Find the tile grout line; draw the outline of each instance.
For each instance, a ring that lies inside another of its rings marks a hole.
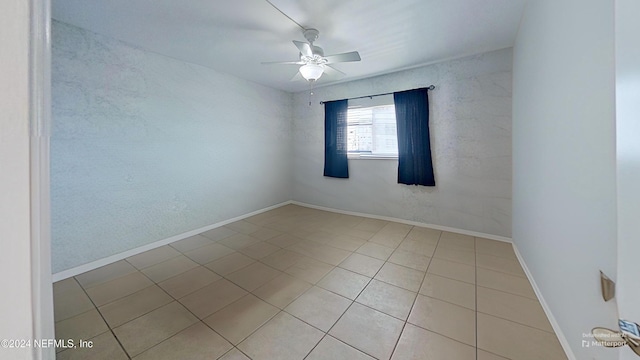
[[[231,340],[227,339],[224,335],[219,333],[205,322],[204,319],[200,320],[203,324],[209,328],[228,342],[235,348],[236,348],[244,354],[238,347],[238,346],[265,325],[271,320],[284,311],[277,307],[266,302],[266,301],[264,302],[278,309],[278,310],[274,315],[270,317],[261,325],[251,332],[235,345]],[[211,314],[206,317],[209,317],[221,311],[227,307],[232,305],[247,296],[251,295],[257,298],[261,301],[264,301],[252,293],[249,293],[245,295],[231,303]]]
[[[384,263],[378,270],[375,274],[374,274],[360,292],[356,295],[354,300],[348,299],[352,302],[349,305],[345,310],[338,318],[329,329],[325,332],[323,336],[305,356],[304,359],[306,359],[313,351],[326,336],[330,336],[329,333],[333,328],[347,312],[352,306],[356,301],[355,300],[364,290],[368,286],[384,265]],[[358,349],[351,345],[339,339],[332,336],[333,338],[342,342],[348,346],[349,346],[361,352],[374,358],[376,358],[375,357],[359,349]],[[316,283],[318,283],[328,275],[333,269],[332,270],[328,272],[325,276]],[[333,267],[338,269],[339,264]],[[334,293],[334,292],[321,288],[327,291]],[[355,254],[355,250],[350,253]],[[340,268],[347,271],[351,271],[346,269]],[[360,255],[366,256],[368,255],[361,254]],[[341,296],[343,295],[335,294]],[[315,283],[314,286],[316,286]]]
[[[425,269],[425,274],[419,287],[410,309],[409,313],[403,325],[399,335],[392,350],[390,358],[392,358],[398,347],[400,340],[405,329],[411,314],[412,313],[418,298],[421,292],[419,292],[423,285],[428,273],[428,270],[431,264],[431,262],[439,244],[443,233],[443,231],[440,231],[440,234],[436,243],[434,250],[434,252],[430,258],[429,263],[426,270]]]
[[[526,276],[517,275],[513,273],[507,272],[504,270],[502,270],[491,268],[484,266],[480,266],[476,265],[476,268],[479,268],[478,267],[484,270],[488,270],[501,273],[501,274],[508,275],[513,277],[517,277],[523,279],[528,280]]]
[[[237,345],[235,345],[225,337],[221,334],[220,334],[212,328],[202,320],[200,319],[193,313],[187,308],[185,307],[188,311],[194,315],[198,320],[198,321],[202,323],[213,331],[231,344],[233,345],[233,347],[237,348]],[[290,314],[283,309],[280,309],[277,307],[279,311],[272,317],[267,320],[267,322],[281,312],[285,312],[289,315],[295,317],[301,321],[312,327],[324,332],[322,329],[319,329],[313,325],[306,322],[305,320],[297,318],[294,314]],[[176,298],[170,294],[164,289],[158,285],[159,284],[153,281],[154,280],[149,279],[153,284],[149,286],[150,287],[155,285],[157,286],[170,297],[176,301],[181,305],[184,307],[184,305]],[[262,301],[264,301],[251,292],[244,289],[243,290],[247,291],[247,294],[241,297],[241,298],[226,306],[225,307],[229,306],[243,298],[250,294],[254,296]],[[244,338],[241,342],[245,340],[245,339],[249,337],[260,328],[263,326],[261,324],[261,326],[252,332]],[[157,344],[153,345],[151,348],[144,350],[146,351],[170,339],[172,337],[170,337],[166,339]],[[148,312],[130,320],[127,323],[145,315],[149,313],[154,310],[152,310]],[[231,282],[238,286],[240,285],[236,284],[232,281],[223,276],[220,276],[226,280]],[[142,273],[142,275],[146,277],[146,276],[141,270],[137,270],[137,272]],[[334,293],[333,291],[326,289],[322,288],[325,290]],[[335,294],[344,298],[345,297],[341,295],[336,293]],[[223,308],[213,313],[220,312]],[[351,300],[351,299],[345,298],[353,302],[356,300]],[[313,286],[318,286],[315,284],[311,284],[313,288]],[[329,274],[327,273],[323,278],[327,276]],[[257,260],[254,262],[256,262],[260,261],[256,259],[253,260]],[[335,268],[339,266],[335,266],[331,265]],[[302,296],[302,294],[295,298]],[[184,273],[182,273],[177,275],[176,276],[180,275]],[[204,268],[204,265],[200,265],[198,266],[203,266]],[[274,307],[275,305],[270,304]],[[318,282],[322,280],[321,278]],[[146,286],[143,290],[147,288]],[[106,325],[110,328],[108,324]],[[239,348],[238,350],[242,352]],[[296,300],[294,298],[294,300],[292,302]],[[218,275],[220,274],[215,273]],[[368,281],[367,286],[369,283]],[[369,279],[372,280],[372,279],[373,278]],[[345,270],[348,271],[350,270]]]
[[[123,345],[120,340],[116,335],[114,331],[104,317],[102,313],[98,308],[93,300],[89,295],[86,290],[74,276],[73,278],[75,282],[79,285],[87,297],[91,302],[94,307],[94,308],[104,322],[107,327],[109,331],[117,342],[127,357],[128,359],[132,359],[128,352]],[[57,358],[57,353],[56,356]]]
[[[430,272],[431,275],[441,277],[446,279],[464,283],[465,284],[471,285],[475,285],[474,283],[470,283],[470,282],[458,279],[452,277],[439,274],[438,273]],[[441,259],[437,258],[435,259],[439,260]],[[431,264],[431,261],[430,262]],[[474,272],[475,274],[475,271]]]
[[[535,299],[532,298],[527,296],[522,295],[507,291],[499,289],[491,288],[492,287],[478,285],[478,287],[495,291],[505,294],[506,294],[519,297],[520,298],[526,299],[531,301],[535,301],[539,303],[539,301],[537,298]]]
[[[172,249],[178,252],[178,254],[162,260],[156,263],[151,264],[142,268],[139,268],[133,264],[128,260],[131,257],[122,260],[126,262],[139,272],[141,272],[156,265],[158,265],[174,259],[180,256],[185,256],[190,260],[192,260],[178,250],[170,246],[170,244],[169,244],[162,246],[168,246]],[[145,252],[144,252],[133,256],[135,256],[147,253]],[[161,247],[154,249],[148,251],[152,251],[163,247]]]
[[[220,357],[216,358],[217,359],[215,360],[220,359],[224,357],[232,351],[234,350],[232,349],[237,349],[236,345],[235,347],[234,345],[233,347],[221,355]],[[240,351],[239,348],[238,351]]]
[[[166,293],[166,291],[155,282],[139,270],[136,271],[153,283],[152,284],[136,291],[132,293],[121,297],[99,306],[96,306],[96,308],[100,313],[99,307],[104,307],[115,302],[134,295],[140,292],[148,289],[154,286],[158,287],[161,290]],[[132,321],[142,317],[160,308],[169,304],[167,303],[156,308],[134,317],[127,321],[117,326],[115,326],[116,328],[124,325]],[[171,298],[175,300],[175,298],[169,294],[166,294]],[[112,327],[107,323],[108,328]],[[106,318],[105,321],[106,323]]]
[[[107,283],[111,281],[117,280],[125,276],[133,274],[136,272],[141,274],[144,277],[148,279],[151,283],[151,285],[145,287],[131,294],[127,295],[103,305],[102,306],[109,304],[113,302],[132,295],[153,286],[157,286],[159,288],[168,295],[172,299],[183,307],[193,315],[197,320],[203,324],[208,327],[208,325],[201,320],[180,302],[180,301],[170,294],[163,288],[159,286],[157,282],[151,279],[144,273],[141,271],[152,266],[168,261],[177,257],[181,255],[186,256],[180,251],[172,247],[175,250],[179,252],[179,255],[174,256],[170,258],[162,260],[156,264],[151,265],[146,267],[142,269],[139,269],[135,266],[125,259],[123,259],[126,263],[133,267],[133,269],[136,271],[129,274],[123,275],[114,279],[108,281],[103,283]],[[87,312],[94,310],[98,313],[104,322],[108,329],[114,337],[128,358],[131,359],[131,357],[118,338],[115,334],[112,328],[106,320],[103,315],[99,308],[92,299],[87,292],[87,290],[83,285],[79,283],[79,282],[74,275],[74,280],[82,290],[85,295],[93,305],[93,309],[85,311]],[[118,326],[121,326],[132,321],[148,314],[156,309],[147,312],[128,321]],[[143,351],[144,352],[175,336],[175,333],[174,335],[158,343]],[[172,278],[180,275],[185,273],[186,271],[171,277]],[[206,268],[203,264],[198,264],[198,265]],[[255,296],[252,292],[247,292]],[[106,332],[101,333],[96,336],[106,333]],[[211,271],[217,275],[220,274]],[[257,262],[259,260],[253,259]],[[237,250],[231,249],[237,252]],[[103,285],[99,284],[95,286]],[[279,309],[281,313],[282,310]],[[215,332],[212,328],[211,330]],[[226,340],[223,336],[222,338]],[[267,264],[263,264],[267,266]],[[164,306],[168,304],[162,305]],[[280,313],[278,312],[276,315]],[[183,329],[179,331],[183,331]]]
[[[106,302],[105,303],[98,306],[96,303],[96,308],[103,307],[111,304],[117,301],[135,294],[139,292],[147,289],[157,284],[150,279],[144,274],[137,270],[137,273],[141,273],[144,277],[150,281],[151,281],[151,284],[149,284],[135,291],[134,292]],[[113,281],[121,281],[123,277],[129,276],[134,274],[136,273],[129,273],[131,274],[124,275],[99,285],[89,288],[86,289],[86,291],[93,289],[106,284]],[[87,295],[89,296],[88,293],[87,291]]]
[[[319,329],[303,320],[298,318],[294,315],[290,314],[283,309],[280,308],[262,299],[252,292],[258,289],[263,285],[252,291],[248,291],[248,290],[243,288],[239,285],[225,276],[217,273],[216,274],[220,276],[224,279],[243,289],[243,290],[247,291],[247,293],[252,295],[264,302],[277,308],[279,311],[252,332],[243,339],[238,345],[247,339],[256,332],[264,326],[266,325],[266,323],[282,312],[284,312],[289,315],[296,318],[297,319],[314,328],[315,329],[317,329],[322,332],[326,335],[323,330]],[[295,265],[296,264],[293,264],[285,269],[285,271],[274,268],[268,264],[264,263],[261,261],[259,261],[263,259],[251,259],[254,260],[254,263],[258,263],[258,262],[262,264],[283,274],[286,274],[298,280],[308,283],[308,282],[304,280],[298,278],[285,272],[286,270]],[[335,268],[339,266],[335,265],[329,264],[317,259],[299,253],[289,249],[280,247],[278,246],[281,250],[285,250],[293,252],[301,256],[307,257],[327,265],[333,266],[331,267]],[[248,265],[231,273],[227,274],[228,275],[229,275],[236,272],[241,270],[251,265],[251,264]],[[299,295],[288,304],[290,304],[304,294],[305,293],[303,293]],[[309,283],[310,284],[312,289],[315,285],[316,287],[317,282],[315,283]],[[222,337],[227,341],[228,341],[233,345],[230,341],[220,334],[218,334]],[[204,323],[204,325],[210,328],[203,320],[199,320]],[[239,300],[239,299],[228,305],[227,306],[231,305],[237,301]],[[240,253],[238,250],[232,249],[236,252]],[[214,312],[214,314],[219,311],[223,309],[219,309],[218,311]],[[261,240],[261,242],[265,242],[267,240]],[[238,350],[244,354],[244,352],[242,352],[238,347]],[[323,336],[318,343],[325,337]],[[208,270],[210,270],[215,273],[216,272],[210,269]],[[282,233],[287,234],[287,231]],[[237,345],[234,345],[235,348],[237,348]],[[323,277],[324,278],[330,271]],[[301,238],[301,240],[303,240],[304,241],[305,240]],[[321,278],[318,282],[322,280]],[[341,296],[343,295],[335,294]],[[242,298],[246,296],[246,295],[242,297],[240,298]],[[214,331],[216,330],[212,329],[210,329]],[[313,240],[309,240],[307,241],[311,241]],[[276,246],[278,245],[273,244]],[[272,278],[270,281],[273,280]],[[266,282],[268,283],[269,281]]]
[[[405,320],[398,318],[395,316],[384,312],[362,303],[358,303],[358,304],[376,311],[380,312],[384,314],[395,318],[406,323],[408,323],[414,326],[436,334],[449,339],[458,343],[465,345],[470,346],[470,345],[459,340],[432,330],[428,329],[416,324],[410,323],[408,321],[409,314]],[[422,296],[449,304],[466,309],[471,310],[475,309],[470,309],[464,306],[457,304],[444,300],[430,296],[422,294],[419,291],[422,287],[424,281],[429,273],[428,272],[428,267],[430,266],[431,260],[430,260],[426,270],[425,271],[425,276],[416,295],[416,299],[414,301],[414,305],[418,296]],[[393,284],[390,284],[381,280],[371,278],[372,280],[376,280],[384,283],[391,286],[397,287],[401,289],[413,292],[413,291],[397,286]],[[462,281],[456,279],[446,278],[448,279],[460,282],[471,285],[470,283]],[[431,273],[432,275],[436,276],[445,277],[443,276]],[[408,268],[408,267],[401,265],[395,264],[401,266]],[[486,314],[492,316],[494,315],[488,314]],[[433,257],[428,257],[431,259]]]
[[[329,331],[325,332],[321,329],[318,329],[318,328],[302,319],[300,319],[297,317],[274,305],[270,304],[270,305],[274,306],[279,309],[279,312],[278,312],[272,317],[268,320],[263,323],[262,325],[257,328],[242,340],[238,345],[243,342],[256,332],[263,327],[272,319],[276,316],[283,312],[287,314],[312,327],[320,331],[324,334],[320,340],[314,346],[305,356],[305,359],[317,346],[328,334],[328,333],[331,329],[330,327]],[[331,269],[331,270],[315,283],[308,283],[312,285],[310,289],[312,288],[332,271],[333,269]],[[264,265],[283,273],[286,274],[285,272],[274,268],[268,265],[263,263],[259,260],[253,259],[257,261],[255,262],[259,262]],[[299,255],[307,257],[317,261],[322,262],[322,261],[307,256],[296,252],[291,250],[286,249],[286,250],[294,252]],[[352,300],[345,297],[345,298],[351,301],[351,305],[347,308],[343,314],[348,310],[355,301],[356,300]],[[303,295],[305,293],[303,293],[299,295],[287,305],[287,306]],[[257,295],[253,294],[253,292],[247,292],[250,294],[256,297],[262,301],[264,301],[264,300],[260,299]],[[248,355],[241,351],[238,347],[234,345],[235,349],[236,348],[245,355],[250,358]],[[226,279],[226,280],[231,282],[237,286],[240,286],[225,277],[222,278]],[[326,263],[324,263],[331,266],[335,269],[336,267],[337,269],[338,265],[333,265]],[[303,280],[291,275],[288,275],[297,279],[298,280],[306,282],[307,281]],[[206,326],[210,328],[205,322],[201,320],[205,325]],[[295,264],[292,265],[288,267],[287,268],[287,269],[295,265]],[[336,294],[337,295],[343,297],[342,295]],[[228,341],[227,339],[223,337],[224,339]],[[328,292],[329,290],[324,289]],[[347,344],[347,345],[352,347],[352,346]],[[340,318],[336,321],[337,324],[337,322]],[[282,248],[280,249],[284,249],[286,248]],[[372,277],[370,281],[373,279]],[[306,293],[308,290],[304,292]],[[359,351],[361,350],[355,349]],[[227,305],[228,306],[232,304]],[[223,309],[218,310],[219,311]],[[353,253],[355,252],[350,252]]]
[[[245,356],[250,360],[252,360],[252,358],[246,353],[241,350],[241,349],[236,346],[233,347],[239,351],[239,352]],[[226,354],[224,355],[217,359],[220,359],[226,355]]]
[[[194,316],[200,322],[202,322],[206,327],[206,324],[201,320],[189,309],[185,306],[177,299],[160,286],[155,281],[150,278],[140,270],[137,271],[150,280],[154,284],[148,287],[156,286],[173,300],[172,302],[176,302]],[[196,324],[194,323],[167,338],[152,346],[146,349],[136,356],[137,356],[163,343],[187,328]],[[171,302],[168,303],[134,318],[118,326],[122,326],[128,323],[144,316],[150,313],[167,305],[171,304]],[[111,330],[111,327],[108,323],[107,325]],[[185,272],[175,275],[178,276]]]
[[[512,295],[527,299],[534,301],[533,299],[521,295],[515,294],[509,292],[478,285],[477,276],[477,257],[478,253],[476,248],[476,269],[475,273],[476,279],[476,283],[475,287],[476,291],[476,310],[475,314],[476,320],[476,360],[478,357],[480,350],[490,353],[499,357],[505,357],[495,353],[484,349],[480,349],[478,342],[478,314],[480,313],[514,323],[538,330],[548,332],[534,327],[497,316],[483,312],[479,311],[477,303],[478,301],[478,288],[480,287],[489,289]],[[488,269],[505,274],[513,276],[517,276],[516,275],[505,273],[498,270]],[[487,268],[480,266],[480,268],[487,269]],[[523,278],[526,279],[528,284],[529,282],[527,278]],[[475,242],[477,243],[477,237]],[[490,255],[488,254],[482,254],[485,255]],[[551,333],[554,335],[556,333]],[[537,298],[535,301],[538,301]]]
[[[458,339],[453,338],[447,335],[445,335],[433,330],[425,328],[425,327],[411,323],[407,321],[405,322],[413,326],[421,329],[435,334],[444,338],[446,338],[452,341],[462,345],[474,347],[475,349],[475,346],[470,345]],[[438,299],[437,299],[435,300],[440,300]]]
[[[234,348],[236,348],[236,345],[235,345],[221,334],[220,334],[209,326],[204,320],[199,318],[199,317],[183,304],[175,297],[167,292],[164,288],[160,287],[157,283],[154,282],[154,285],[158,286],[158,287],[176,302],[185,309],[191,314],[198,320],[197,322],[192,324],[163,340],[146,349],[142,352],[139,355],[169,340],[179,333],[192,326],[199,322],[200,323],[201,323],[208,328],[218,335],[230,344],[232,345],[232,348],[230,349],[219,357],[218,358],[218,359],[224,356],[230,351]],[[246,295],[236,300],[237,301],[245,297]],[[131,320],[127,322],[127,323],[131,321],[136,320],[134,319]],[[203,265],[199,265],[203,267],[205,266]],[[230,303],[226,306],[231,305]],[[149,312],[144,315],[151,313]],[[186,295],[182,297],[183,299]],[[218,274],[214,272],[215,274],[220,275]],[[152,281],[154,280],[149,279]],[[157,309],[152,310],[153,311]],[[125,324],[120,325],[121,326]],[[167,305],[162,305],[165,306]]]
[[[201,323],[209,328],[210,328],[206,323],[197,316],[189,309],[180,302],[177,298],[170,294],[156,282],[150,278],[140,270],[136,268],[137,272],[144,276],[152,282],[152,285],[148,286],[129,295],[120,298],[109,303],[119,300],[137,293],[148,288],[153,286],[157,286],[161,290],[173,300],[172,302],[176,302],[190,313]],[[108,324],[106,320],[102,315],[102,314],[96,306],[96,309],[103,319],[105,323],[116,339],[125,352],[127,356],[131,359],[131,358],[120,341],[115,334],[112,327]],[[187,328],[192,326],[197,323],[194,323],[183,329],[182,329],[175,334],[157,343],[141,352],[139,355],[163,343]],[[131,322],[144,316],[160,308],[170,304],[170,302],[152,310],[133,318],[122,324],[116,327],[119,327]],[[224,339],[229,341],[221,335],[216,332],[215,330],[211,329],[213,331]],[[185,273],[183,272],[175,276],[178,276]],[[204,266],[199,264],[199,266]],[[230,341],[229,343],[233,345]],[[94,301],[90,299],[92,302]]]
[[[369,285],[373,281],[375,277],[380,271],[388,261],[388,258],[392,255],[390,254],[384,262],[383,264],[370,279],[360,292],[355,296],[354,300],[348,299],[352,302],[338,318],[320,340],[307,354],[304,358],[305,360],[317,346],[326,336],[330,336],[337,340],[338,340],[351,347],[365,354],[370,356],[375,359],[376,357],[359,349],[358,349],[351,345],[337,338],[330,335],[329,333],[342,318],[346,314],[356,301],[356,300],[360,295]],[[412,226],[403,239],[404,240],[408,234],[414,227]],[[393,317],[394,319],[398,319],[394,317],[385,313],[381,312],[386,315]],[[363,254],[359,255],[367,256],[373,258],[373,257]],[[354,250],[352,253],[353,254],[357,253]],[[402,331],[401,331],[398,339],[400,338]],[[375,311],[379,311],[372,308],[371,309]],[[337,264],[334,268],[339,267]],[[323,278],[328,275],[328,272]],[[318,282],[322,281],[321,278]],[[365,306],[359,303],[359,305]],[[349,271],[351,270],[343,269]],[[378,232],[382,229],[381,228]],[[425,274],[426,277],[426,271]],[[382,259],[377,259],[380,260]],[[331,290],[326,290],[329,291]]]
[[[163,288],[155,282],[153,283],[170,297],[184,308],[199,321],[190,325],[156,344],[146,349],[138,355],[142,354],[147,351],[169,340],[181,332],[197,323],[200,323],[205,326],[226,341],[233,347],[219,357],[217,358],[219,359],[225,356],[229,352],[235,348],[243,354],[246,355],[240,349],[225,337],[210,326],[202,319],[201,319],[187,307],[183,304],[177,298],[170,294]],[[238,299],[207,316],[208,317],[229,306],[250,294],[257,298],[258,297],[249,291],[243,296]],[[151,311],[128,321],[127,323],[143,316],[150,313]],[[270,320],[281,312],[278,312],[271,317],[264,323],[266,324]],[[261,327],[260,327],[244,338],[241,342],[245,340]],[[222,276],[211,269],[208,270],[219,276]],[[221,278],[223,279],[232,282],[223,277]],[[188,295],[186,295],[180,298],[182,299]],[[201,289],[199,289],[192,292],[193,293]],[[182,272],[176,276],[183,274]],[[107,325],[111,330],[111,328],[107,323]],[[206,267],[199,264],[199,266]],[[141,273],[143,271],[137,270]],[[153,280],[149,279],[150,280],[153,282]],[[233,283],[234,284],[237,286],[237,284]],[[221,279],[215,280],[217,281]],[[207,286],[209,285],[205,285],[205,287]],[[151,310],[153,311],[157,309]],[[119,325],[121,326],[125,324]]]
[[[333,324],[325,333],[322,329],[317,329],[324,334],[305,356],[306,359],[328,335],[329,336],[352,349],[364,354],[368,354],[361,350],[329,334],[329,333],[351,308],[358,298],[372,282],[386,264],[389,263],[397,265],[408,269],[419,270],[402,264],[395,264],[388,259],[397,251],[402,242],[406,240],[412,229],[416,228],[415,226],[411,226],[410,230],[405,235],[397,246],[389,249],[393,249],[392,253],[384,260],[382,265],[366,283],[354,298],[353,300],[346,298],[351,301],[349,305]],[[309,241],[316,244],[329,247],[329,248],[342,250],[349,253],[345,259],[343,259],[336,265],[331,264],[313,257],[302,254],[286,247],[282,247],[278,245],[269,243],[267,239],[261,239],[255,238],[260,241],[256,243],[268,243],[277,247],[281,250],[291,251],[300,256],[309,258],[318,262],[331,266],[331,269],[316,282],[314,283],[310,283],[311,287],[310,289],[314,287],[318,287],[342,297],[345,298],[345,296],[338,294],[331,290],[320,287],[317,284],[327,277],[331,272],[337,268],[360,275],[364,275],[348,269],[341,268],[340,264],[346,260],[350,255],[357,254],[374,259],[382,260],[365,254],[357,253],[358,248],[353,251],[333,246],[329,244],[316,241],[309,239],[301,238],[302,241]],[[401,319],[387,313],[364,304],[358,303],[358,305],[362,306],[389,316],[395,319],[403,322],[403,324],[390,356],[393,356],[399,344],[400,339],[405,329],[408,322],[408,319],[417,301],[417,299],[420,294],[420,290],[424,284],[429,273],[428,270],[430,267],[439,244],[442,247],[449,249],[450,248],[442,246],[442,241],[443,231],[440,231],[440,234],[435,246],[433,254],[429,257],[429,261],[427,267],[424,271],[424,275],[419,287],[418,288],[406,319]],[[241,340],[238,344],[239,345],[250,337],[275,317],[279,315],[283,312],[297,319],[315,329],[317,328],[303,320],[298,318],[294,315],[288,313],[284,309],[269,303],[268,301],[264,300],[253,293],[256,290],[269,283],[272,279],[271,279],[252,291],[248,291],[244,288],[242,289],[248,292],[243,296],[229,304],[228,303],[225,307],[232,305],[249,294],[255,297],[266,303],[274,306],[278,310],[274,315],[269,318],[260,326]],[[223,357],[235,348],[241,353],[244,354],[238,347],[229,341],[223,336],[210,327],[202,320],[182,304],[180,300],[170,294],[158,284],[161,283],[150,279],[153,284],[137,291],[136,292],[146,289],[151,286],[156,285],[172,299],[182,306],[198,320],[197,322],[187,327],[195,325],[198,321],[227,341],[233,346],[233,347],[219,357],[219,358]],[[477,281],[478,273],[477,275],[478,264],[477,259],[478,255],[476,247],[477,238],[474,244],[474,253],[475,295],[476,335],[476,359],[479,351],[477,344],[478,335],[477,331],[478,313],[477,306],[478,298],[477,300],[478,286]],[[286,274],[300,281],[307,283],[307,281],[286,273],[285,271],[295,265],[295,263],[284,270],[277,269],[263,262],[264,256],[259,259],[251,257],[254,263],[259,263],[278,271],[279,275]],[[98,312],[116,340],[117,340],[119,345],[123,350],[128,358],[131,358],[122,344],[115,334],[98,308],[91,298],[89,298],[95,308]],[[158,263],[148,266],[142,269],[138,269],[135,265],[133,268],[147,278],[149,278],[142,271],[153,266],[167,262],[179,256],[178,254],[174,257],[168,258],[163,260]],[[272,223],[268,223],[263,225],[253,224],[266,229],[270,229],[294,236],[300,238],[300,236],[294,235],[287,231],[281,230],[278,228],[273,228],[269,227]],[[201,264],[196,262],[198,266],[200,266],[206,269],[237,286],[242,287],[225,277],[220,275],[205,265],[212,263],[212,261],[205,264]],[[175,334],[168,338],[144,350],[141,354],[151,349],[172,338]],[[371,243],[386,247],[386,245],[371,241],[371,237],[370,239],[361,239],[366,241],[363,245],[367,243]],[[296,301],[301,296],[309,290],[307,290],[290,301],[285,307]],[[497,289],[491,289],[498,291],[521,297],[536,301],[533,299],[527,298],[527,297],[502,291]],[[459,261],[447,259],[440,259],[455,263],[468,265],[468,263],[459,262]],[[167,279],[163,280],[164,281],[177,277],[185,273],[186,271],[182,272],[174,275]],[[405,288],[399,286],[382,281],[383,280],[377,280],[389,285],[403,289]],[[182,252],[174,248],[179,254],[191,259]],[[125,324],[149,313],[149,312],[133,319],[127,321]],[[235,253],[243,254],[238,250],[229,248]],[[461,281],[457,279],[452,279],[446,276],[438,275],[445,278],[457,281]],[[376,231],[373,236],[379,233],[384,227],[384,226]],[[80,285],[87,297],[88,295],[87,290]],[[521,324],[541,331],[545,331],[525,324]],[[489,268],[486,269],[498,272],[502,271]],[[190,294],[199,291],[202,287],[193,291]],[[320,228],[311,232],[320,231],[324,231]],[[509,321],[511,320],[496,316],[498,318]],[[503,273],[508,275],[517,276],[510,273]],[[213,313],[213,314],[224,309],[224,307]],[[340,236],[340,234],[330,234],[334,236]],[[214,241],[208,238],[214,243],[218,243],[218,241]],[[233,272],[239,271],[245,268],[244,267]],[[126,259],[122,259],[131,265]],[[74,276],[74,281],[78,282],[78,281]],[[444,300],[440,300],[448,303],[453,304]],[[453,250],[465,250],[463,249],[454,249]],[[134,295],[132,293],[126,296]],[[452,339],[457,342],[459,342],[458,340]],[[248,236],[252,234],[244,234]],[[486,314],[490,316],[494,316],[490,314]],[[181,298],[190,295],[188,294]],[[184,330],[183,328],[178,333]],[[445,336],[444,335],[437,333],[439,335]],[[461,305],[455,304],[454,305],[460,306]],[[119,326],[125,325],[123,323]],[[225,256],[231,255],[230,253]],[[272,222],[275,224],[278,222]],[[170,246],[172,244],[166,244]],[[219,258],[213,261],[221,259]],[[188,271],[193,269],[188,269]],[[430,331],[432,330],[424,329]],[[460,282],[467,283],[462,281]],[[256,244],[252,244],[251,246]],[[246,266],[252,265],[250,264]],[[113,301],[119,300],[117,299]]]
[[[473,311],[475,311],[475,310],[462,305],[458,304],[445,300],[432,296],[422,294],[418,292],[417,294],[424,297],[431,299],[461,308]],[[434,332],[436,332],[432,330],[428,330]],[[426,280],[426,275],[425,278]],[[418,326],[420,325],[415,325]]]
[[[488,316],[489,316],[506,321],[519,325],[530,328],[531,329],[543,332],[554,335],[556,335],[555,333],[550,331],[544,330],[534,326],[515,321],[511,319],[506,318],[492,314],[478,311],[478,313]]]

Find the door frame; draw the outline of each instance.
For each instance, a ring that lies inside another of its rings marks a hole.
[[[51,0],[30,0],[29,69],[29,101],[30,175],[31,259],[31,275],[33,339],[55,339],[51,258],[50,155],[51,118]],[[33,359],[55,359],[55,348],[45,348],[33,347]]]
[[[640,281],[637,274],[638,255],[640,251],[638,216],[640,212],[640,192],[636,186],[640,177],[640,146],[637,139],[640,134],[640,125],[638,121],[640,92],[640,53],[637,33],[640,28],[637,24],[637,15],[640,5],[636,0],[615,0],[615,52],[616,100],[616,159],[617,211],[617,244],[618,248],[616,298],[620,318],[640,323],[640,309],[637,304],[640,299]],[[638,359],[637,355],[625,347],[621,350],[619,359]]]

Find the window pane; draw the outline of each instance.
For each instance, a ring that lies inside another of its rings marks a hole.
[[[397,154],[397,139],[395,115],[395,111],[394,106],[389,106],[379,107],[373,108],[373,119],[372,117],[373,128],[372,132],[374,137],[373,142],[374,146],[372,152],[375,154]]]
[[[395,110],[393,105],[387,105],[383,106],[379,106],[360,108],[353,108],[348,110],[348,151],[352,153],[366,153],[376,155],[397,155],[397,138],[396,131]]]

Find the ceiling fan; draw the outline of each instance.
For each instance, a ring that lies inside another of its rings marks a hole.
[[[295,61],[273,62],[262,62],[262,64],[278,64],[301,65],[298,72],[292,81],[299,79],[300,76],[309,82],[313,82],[317,80],[325,73],[338,76],[344,76],[345,74],[331,66],[330,64],[342,62],[352,62],[361,60],[359,53],[357,51],[325,56],[322,48],[318,46],[313,45],[314,41],[318,39],[319,31],[315,29],[305,29],[303,33],[308,42],[294,41],[293,42],[300,52],[300,59]]]

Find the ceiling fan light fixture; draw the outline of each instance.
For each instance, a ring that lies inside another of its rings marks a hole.
[[[321,65],[313,64],[307,64],[300,67],[299,71],[303,77],[304,78],[308,81],[315,81],[319,79],[322,75],[324,71],[324,69]]]

